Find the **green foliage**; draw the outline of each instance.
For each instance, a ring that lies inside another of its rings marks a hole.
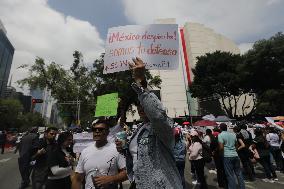
[[[222,107],[230,117],[235,117],[237,113],[238,106],[240,106],[239,102],[241,96],[250,92],[250,91],[243,88],[242,83],[242,79],[239,73],[239,67],[242,62],[242,57],[236,53],[236,55],[228,52],[223,52],[217,51],[213,53],[208,53],[203,56],[197,57],[197,63],[195,69],[193,69],[194,76],[194,80],[192,84],[189,89],[192,93],[192,97],[197,97],[202,99],[211,98],[220,98],[222,103]],[[243,116],[244,116],[247,108],[242,104]]]
[[[17,123],[18,117],[21,113],[23,109],[23,107],[19,100],[12,99],[0,99],[0,119],[1,121],[0,128],[9,128],[18,127]]]
[[[270,38],[271,39],[257,41],[254,45],[253,48],[244,55],[245,59],[242,69],[242,77],[246,88],[251,90],[258,95],[257,111],[255,112],[267,115],[282,115],[284,112],[283,94],[284,88],[284,37],[283,33],[278,33]]]
[[[6,128],[17,128],[23,131],[24,131],[31,127],[38,126],[44,126],[45,122],[41,115],[38,113],[30,113],[23,114],[23,107],[19,100],[12,99],[4,99],[0,100],[0,116],[1,122],[0,129]]]
[[[137,100],[137,94],[132,90],[131,85],[133,81],[132,78],[131,72],[128,70],[123,72],[119,72],[107,74],[103,74],[104,56],[104,54],[102,54],[99,59],[96,60],[93,65],[93,70],[91,73],[91,77],[95,80],[96,86],[97,87],[93,88],[93,93],[95,97],[97,96],[114,92],[118,92],[119,97],[121,100],[119,104],[117,117],[121,117],[121,121],[125,121],[126,117],[126,112],[131,109],[131,104]],[[147,69],[146,73],[146,77],[149,82],[149,85],[154,86],[160,88],[161,82],[162,82],[159,76],[155,76],[153,77]]]
[[[31,113],[33,112],[29,112],[23,115],[20,115],[18,118],[18,124],[21,131],[25,131],[29,128],[34,127],[45,127],[45,122],[44,118],[42,118],[41,114],[37,112]]]
[[[268,115],[272,116],[283,115],[284,109],[284,90],[280,90],[271,89],[267,90],[259,97],[259,98],[257,106],[256,113],[264,115]]]
[[[243,77],[245,77],[246,83],[246,87],[252,90],[259,95],[263,94],[267,89],[277,89],[282,88],[283,90],[284,84],[284,35],[281,33],[277,33],[276,35],[267,40],[262,40],[258,41],[254,44],[252,49],[247,52],[244,56],[244,60]]]
[[[90,73],[87,68],[82,62],[82,55],[79,51],[75,51],[73,55],[74,61],[69,70],[64,69],[62,66],[53,62],[50,64],[46,64],[42,58],[36,58],[35,62],[29,69],[29,73],[30,73],[28,77],[18,82],[21,86],[27,85],[32,89],[38,88],[42,89],[46,88],[50,90],[52,95],[58,102],[59,109],[62,114],[68,113],[69,116],[62,117],[63,119],[69,126],[77,117],[77,104],[62,104],[62,103],[71,101],[75,102],[80,101],[81,103],[81,110],[80,112],[82,116],[80,117],[83,123],[86,120],[90,120],[92,116],[90,113],[94,111],[94,107],[89,104],[94,104],[94,98],[91,92],[95,85],[94,81],[90,77]]]
[[[219,52],[209,53],[204,56],[198,57],[198,61],[196,67],[193,71],[194,75],[194,81],[190,89],[194,97],[204,98],[213,97],[220,98],[223,102],[223,107],[229,116],[234,117],[236,114],[235,110],[240,96],[246,94],[253,98],[254,105],[251,112],[249,114],[255,113],[269,115],[282,115],[284,111],[283,93],[284,89],[284,36],[282,33],[278,33],[269,39],[257,41],[254,45],[252,49],[242,56],[224,52]],[[231,102],[227,108],[224,102],[225,99]],[[244,112],[248,107],[244,103],[241,108]]]
[[[62,66],[53,62],[50,64],[46,64],[42,58],[37,58],[34,63],[29,69],[30,75],[26,78],[18,82],[22,86],[27,85],[33,89],[39,87],[43,90],[46,86],[50,90],[52,95],[59,103],[59,108],[61,115],[71,115],[69,116],[62,116],[64,121],[69,125],[76,120],[77,110],[77,106],[75,105],[60,104],[60,103],[68,101],[81,101],[80,119],[83,126],[88,124],[93,118],[95,110],[96,97],[107,93],[118,92],[121,99],[118,113],[118,117],[125,116],[125,111],[127,111],[130,105],[137,96],[131,88],[132,79],[130,71],[121,72],[110,74],[103,74],[104,54],[101,55],[99,59],[95,60],[93,65],[93,69],[88,69],[83,63],[83,56],[78,50],[73,53],[74,61],[69,70],[64,69]],[[159,87],[161,81],[159,77],[154,77],[147,71],[147,77],[152,85]]]

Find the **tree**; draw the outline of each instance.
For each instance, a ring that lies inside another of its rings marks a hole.
[[[257,108],[256,113],[262,113],[268,115],[283,114],[284,105],[283,101],[284,87],[284,36],[282,33],[278,33],[267,40],[262,40],[255,42],[252,49],[247,52],[244,56],[244,64],[242,65],[241,72],[242,73],[241,77],[245,79],[243,84],[246,89],[251,89],[251,91],[257,95]]]
[[[0,99],[0,121],[1,119],[0,129],[14,128],[19,126],[17,124],[18,117],[22,112],[23,108],[22,103],[21,105],[20,101],[13,99]]]
[[[121,99],[119,104],[117,118],[121,117],[121,121],[126,121],[126,113],[127,111],[132,109],[132,108],[131,104],[137,101],[137,95],[132,89],[131,85],[133,80],[132,81],[132,76],[130,71],[129,70],[122,72],[118,72],[107,74],[103,74],[104,56],[104,54],[101,54],[100,58],[95,61],[93,65],[93,70],[91,74],[92,78],[95,80],[96,86],[97,87],[93,88],[93,93],[95,97],[96,97],[103,94],[115,92],[118,92],[119,98]],[[159,88],[160,88],[161,83],[162,81],[159,76],[152,76],[151,74],[147,69],[146,74],[146,79],[149,80],[149,85]]]
[[[284,90],[267,89],[260,97],[259,95],[256,111],[257,115],[258,114],[264,115],[271,116],[283,115],[284,109]]]
[[[217,51],[213,53],[208,53],[203,56],[197,57],[197,63],[195,69],[193,69],[194,79],[192,84],[189,89],[192,93],[192,97],[197,97],[202,99],[211,98],[215,98],[220,99],[223,108],[229,117],[233,118],[237,116],[237,110],[242,110],[242,116],[246,116],[250,112],[246,111],[250,108],[246,105],[248,104],[248,100],[246,95],[250,95],[254,97],[250,90],[246,90],[242,85],[242,79],[239,74],[239,67],[242,62],[242,57],[228,52],[223,52]],[[245,96],[245,100],[241,104],[241,96]]]
[[[17,122],[18,127],[21,131],[25,131],[29,128],[34,127],[44,127],[46,126],[44,118],[42,117],[40,113],[36,112],[32,113],[33,112],[27,112],[29,113],[19,115],[18,119],[17,120],[18,124]]]
[[[76,120],[77,107],[73,105],[60,104],[60,102],[73,101],[79,100],[81,103],[81,124],[86,125],[93,119],[95,108],[96,98],[97,96],[113,92],[118,92],[121,99],[122,99],[119,105],[118,117],[123,116],[124,119],[126,111],[133,100],[132,97],[136,96],[130,86],[132,80],[130,71],[121,72],[110,74],[103,74],[104,54],[101,54],[100,58],[94,61],[93,68],[89,70],[83,63],[83,56],[78,50],[73,53],[74,61],[69,70],[66,70],[60,65],[53,62],[50,64],[46,64],[42,58],[36,58],[35,62],[29,69],[30,76],[18,82],[22,86],[27,85],[33,89],[39,87],[42,89],[46,88],[50,90],[53,97],[58,101],[59,109],[62,115],[71,113],[72,117],[64,117],[65,122],[69,125]],[[147,71],[147,78],[150,79],[150,84],[154,85],[159,87],[161,81],[159,77],[154,77]]]

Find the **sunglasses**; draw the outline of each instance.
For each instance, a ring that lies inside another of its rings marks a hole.
[[[92,131],[95,132],[102,132],[106,130],[106,128],[92,128]]]

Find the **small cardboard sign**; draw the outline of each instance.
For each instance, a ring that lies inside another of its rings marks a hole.
[[[110,93],[112,94],[108,94],[100,96],[97,97],[97,102],[95,114],[95,117],[106,116],[115,116],[117,115],[118,101],[118,93]]]

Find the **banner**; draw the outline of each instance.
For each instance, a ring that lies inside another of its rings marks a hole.
[[[97,102],[96,106],[95,117],[106,116],[115,116],[117,115],[118,101],[118,93],[110,93],[112,94],[108,94],[100,96],[97,97]]]
[[[81,153],[83,149],[84,149],[90,145],[94,143],[93,138],[93,133],[75,133],[77,134],[73,134],[73,138],[74,142],[73,151],[75,153]]]
[[[129,63],[133,63],[132,58],[137,57],[141,58],[145,64],[147,69],[169,70],[173,70],[178,68],[179,58],[179,41],[178,24],[153,24],[142,26],[138,25],[134,25],[115,27],[109,29],[106,42],[106,52],[104,58],[104,74],[117,72],[127,70],[129,69]]]

